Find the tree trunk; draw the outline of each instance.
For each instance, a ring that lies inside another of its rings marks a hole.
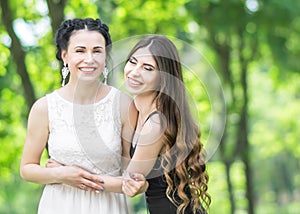
[[[250,158],[251,156],[249,147],[250,148],[248,136],[248,102],[249,102],[247,78],[248,64],[251,59],[249,57],[248,61],[243,55],[243,51],[245,47],[244,42],[242,35],[242,30],[240,34],[240,39],[239,58],[241,69],[241,86],[243,94],[243,103],[240,115],[241,115],[240,120],[239,127],[240,131],[238,135],[239,144],[241,145],[241,157],[245,167],[246,187],[246,196],[248,200],[248,214],[254,214],[254,195],[252,181],[252,175],[251,162]]]
[[[55,33],[60,26],[62,22],[64,19],[64,9],[67,2],[67,0],[47,0],[47,3],[49,11],[49,15],[51,19],[51,24],[53,36],[54,38],[55,34]]]
[[[229,198],[231,206],[230,214],[234,214],[236,210],[236,206],[234,198],[233,184],[232,186],[230,171],[231,167],[231,163],[227,161],[223,162],[225,163],[226,175],[226,179],[228,188]]]
[[[253,187],[252,182],[253,184],[252,177],[252,171],[250,163],[249,157],[247,154],[247,158],[246,156],[243,161],[245,166],[246,184],[246,194],[248,201],[248,214],[253,214],[255,213],[254,208],[255,207],[254,200],[254,196]]]
[[[230,114],[230,112],[235,107],[231,104],[235,104],[236,97],[234,91],[235,91],[235,87],[230,68],[230,46],[227,44],[221,45],[215,40],[213,36],[211,36],[210,44],[217,54],[218,58],[218,61],[220,65],[220,74],[224,83],[225,87],[227,87],[231,97],[231,101],[227,103],[227,107],[228,111],[227,114]],[[229,152],[227,145],[228,139],[227,141],[228,125],[226,125],[224,130],[224,134],[221,141],[220,146],[220,153],[221,159],[225,166],[226,178],[227,185],[229,197],[231,207],[230,214],[234,214],[236,210],[236,203],[234,197],[234,186],[232,185],[230,172],[231,164],[235,159],[237,155],[233,152]],[[210,34],[213,35],[213,33]]]
[[[35,101],[36,99],[34,89],[30,80],[30,79],[25,63],[25,53],[20,42],[13,29],[12,23],[13,23],[13,14],[10,8],[7,0],[1,0],[0,3],[1,3],[2,13],[2,21],[12,41],[10,49],[11,54],[14,61],[16,65],[16,70],[19,75],[21,78],[22,83],[28,109],[30,109],[32,105]]]

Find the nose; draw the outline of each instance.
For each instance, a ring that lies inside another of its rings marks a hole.
[[[140,67],[138,65],[134,65],[136,66],[133,66],[130,73],[132,74],[130,75],[136,76],[140,75]]]
[[[93,54],[89,52],[87,52],[84,60],[86,63],[92,63],[94,60]]]

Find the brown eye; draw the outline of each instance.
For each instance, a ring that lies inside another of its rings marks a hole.
[[[132,64],[136,64],[137,63],[135,59],[131,58],[127,61],[130,62]]]
[[[150,66],[144,66],[144,69],[147,71],[153,71],[154,69]]]
[[[97,53],[102,53],[103,52],[102,49],[95,49],[94,52]]]

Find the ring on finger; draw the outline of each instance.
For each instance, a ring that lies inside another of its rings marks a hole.
[[[84,190],[86,187],[84,184],[80,184],[79,187],[79,188]]]

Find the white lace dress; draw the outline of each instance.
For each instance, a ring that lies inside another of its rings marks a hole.
[[[64,99],[55,91],[47,95],[50,133],[48,143],[49,153],[52,158],[66,165],[74,165],[79,166],[93,173],[104,175],[119,176],[121,171],[121,127],[119,103],[120,93],[117,89],[112,88],[106,97],[94,104],[86,105],[82,105],[74,104]],[[83,190],[64,184],[51,184],[45,186],[39,205],[38,214],[122,214],[127,213],[126,197],[122,194],[101,191],[99,193]]]

